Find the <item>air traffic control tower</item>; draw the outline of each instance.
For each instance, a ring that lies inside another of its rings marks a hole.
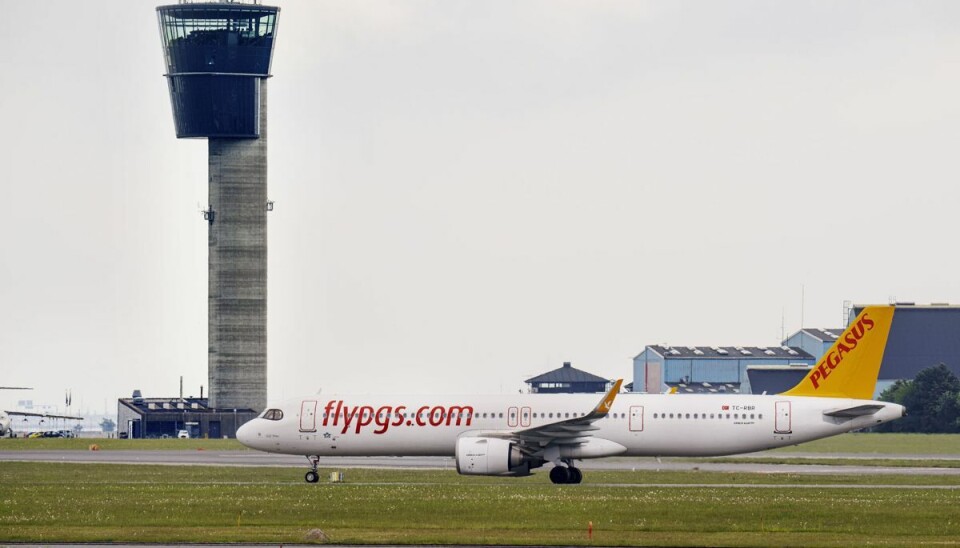
[[[208,348],[209,407],[263,410],[267,402],[267,211],[269,207],[267,193],[267,89],[279,8],[259,4],[256,0],[193,2],[182,0],[177,4],[157,7],[176,133],[178,138],[204,138],[208,139],[209,205],[203,216],[209,224]]]

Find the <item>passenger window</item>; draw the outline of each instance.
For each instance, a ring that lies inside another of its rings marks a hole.
[[[754,419],[754,414],[751,414],[750,417],[752,419]]]
[[[674,418],[674,414],[672,413],[670,413],[669,416],[669,418],[672,418],[670,419]]]
[[[690,418],[690,414],[688,412],[686,415],[686,419],[689,419]]]
[[[758,417],[761,421],[762,419],[762,414],[759,414]]]
[[[694,419],[697,419],[698,418],[698,414],[696,412],[693,416]]]

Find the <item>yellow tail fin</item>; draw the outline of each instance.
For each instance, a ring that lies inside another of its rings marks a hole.
[[[865,399],[872,400],[895,309],[891,306],[878,306],[865,308],[843,333],[820,361],[799,384],[783,394],[793,396],[808,396]]]

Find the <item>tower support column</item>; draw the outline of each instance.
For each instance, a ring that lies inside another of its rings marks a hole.
[[[216,408],[248,408],[260,411],[266,407],[267,393],[266,363],[267,357],[267,79],[262,77],[259,81],[260,91],[259,138],[209,138],[209,203],[213,214],[208,237],[209,260],[208,273],[208,346],[209,406]]]

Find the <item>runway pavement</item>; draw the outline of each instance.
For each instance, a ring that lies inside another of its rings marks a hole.
[[[308,467],[305,457],[271,454],[248,450],[230,451],[203,450],[185,451],[172,450],[162,451],[117,451],[47,450],[19,451],[0,451],[0,461],[184,465],[233,466]],[[819,474],[923,475],[960,475],[960,468],[840,465],[745,463],[730,463],[666,459],[659,461],[653,458],[620,458],[584,460],[579,466],[586,470],[674,471],[695,470],[721,472]],[[320,468],[394,468],[417,469],[456,469],[451,457],[323,457],[320,461]],[[935,459],[945,460],[957,457],[938,455],[847,455],[804,453],[779,455],[757,454],[753,456],[796,458],[873,458],[922,460]]]

